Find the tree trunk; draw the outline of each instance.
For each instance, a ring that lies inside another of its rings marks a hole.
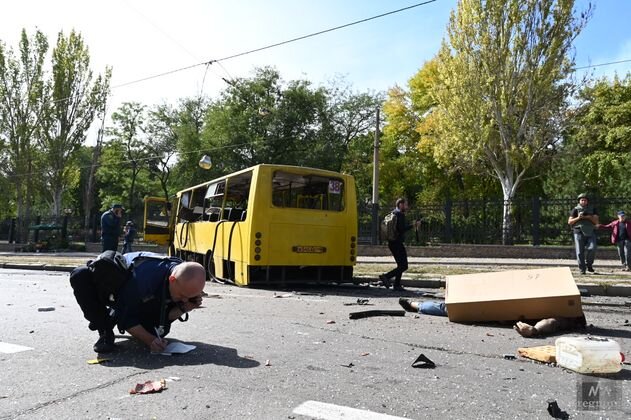
[[[510,180],[502,179],[501,181],[502,185],[504,202],[503,203],[502,233],[502,245],[513,245],[513,233],[512,210],[513,201],[516,187]]]
[[[88,242],[90,235],[90,230],[92,219],[92,208],[94,204],[95,180],[96,170],[100,156],[101,149],[104,130],[104,123],[105,117],[103,117],[101,127],[98,132],[97,137],[96,144],[93,150],[92,160],[84,193],[84,220],[85,242]]]

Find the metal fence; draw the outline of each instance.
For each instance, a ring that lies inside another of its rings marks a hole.
[[[471,200],[419,205],[408,212],[407,217],[409,223],[417,218],[421,220],[417,241],[415,234],[407,234],[407,241],[411,244],[435,244],[442,243],[465,244],[502,244],[503,230],[502,218],[504,200]],[[572,245],[571,229],[567,224],[568,215],[577,203],[575,199],[546,199],[534,198],[514,200],[512,204],[512,213],[513,229],[511,234],[512,244],[551,245]],[[27,236],[26,243],[32,243],[51,241],[71,242],[78,241],[98,242],[100,235],[100,219],[98,214],[91,218],[90,226],[85,230],[83,217],[75,216],[48,217],[37,216],[23,224]],[[619,198],[594,198],[593,203],[599,213],[601,223],[608,223],[616,218],[616,212],[621,209],[631,210],[631,198]],[[371,209],[361,206],[359,210],[359,243],[371,243],[373,239]],[[17,227],[20,223],[15,219],[0,220],[0,240],[5,241],[19,242]],[[608,244],[608,233],[602,231],[599,235],[599,243]],[[379,216],[380,221],[390,209],[381,209]],[[142,235],[142,223],[138,223],[138,232]]]
[[[408,223],[419,218],[421,223],[418,233],[418,243],[415,234],[408,234],[406,241],[411,244],[436,244],[441,243],[464,244],[502,244],[503,234],[503,214],[504,200],[494,200],[449,201],[437,204],[422,204],[408,211],[406,216]],[[550,245],[572,245],[571,230],[567,222],[570,212],[577,204],[576,199],[549,199],[534,198],[513,200],[511,216],[513,227],[510,236],[513,244]],[[601,224],[605,224],[617,218],[616,214],[619,209],[631,209],[631,198],[597,198],[593,203],[600,217]],[[371,208],[359,208],[359,238],[361,243],[372,243]],[[599,243],[608,244],[608,232],[600,231],[599,236]],[[386,213],[392,209],[383,209],[380,213],[380,221]]]

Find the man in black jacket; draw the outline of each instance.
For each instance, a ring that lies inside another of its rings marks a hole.
[[[382,283],[388,288],[390,287],[390,279],[394,278],[393,290],[403,290],[401,283],[401,279],[402,273],[408,269],[408,264],[407,255],[404,243],[405,233],[413,227],[418,227],[419,221],[415,221],[413,225],[407,225],[405,218],[405,213],[409,208],[406,198],[397,198],[395,209],[392,211],[396,218],[396,238],[393,240],[388,240],[388,246],[398,266],[389,272],[379,276]]]

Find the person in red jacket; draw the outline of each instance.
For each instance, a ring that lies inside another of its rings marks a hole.
[[[626,216],[624,211],[621,210],[617,212],[618,218],[606,225],[597,225],[597,228],[602,230],[607,229],[612,229],[611,238],[611,243],[617,246],[617,248],[621,263],[624,271],[631,271],[631,222],[626,220]]]

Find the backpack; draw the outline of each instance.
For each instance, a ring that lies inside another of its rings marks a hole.
[[[389,212],[384,218],[382,225],[382,233],[386,240],[391,241],[396,240],[398,235],[397,228],[397,218],[395,212]]]
[[[94,260],[87,261],[86,265],[92,273],[92,277],[97,287],[99,300],[109,306],[113,303],[118,292],[131,275],[131,267],[129,267],[124,256],[118,252],[109,250],[102,253]]]

